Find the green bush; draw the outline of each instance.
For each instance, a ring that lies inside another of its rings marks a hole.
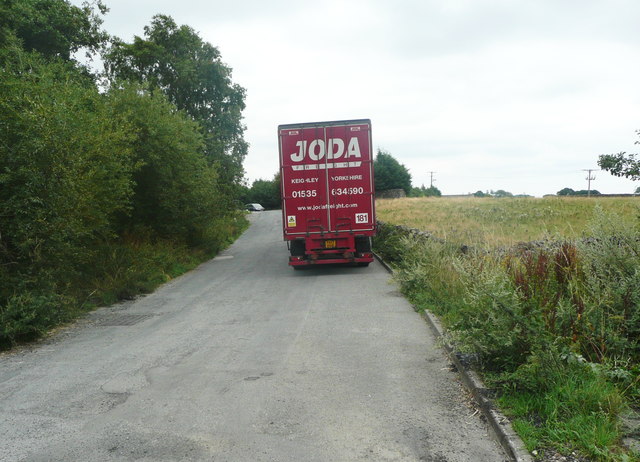
[[[135,130],[132,142],[133,155],[137,168],[133,175],[134,189],[131,212],[123,224],[126,230],[149,228],[161,237],[185,237],[189,242],[198,243],[205,232],[205,228],[214,220],[224,214],[225,210],[217,201],[218,193],[217,174],[214,167],[208,165],[204,156],[204,142],[197,123],[178,110],[159,92],[150,93],[135,85],[126,85],[112,90],[107,95],[109,104],[115,113],[123,114]]]
[[[580,252],[585,262],[585,289],[584,298],[586,306],[583,319],[584,329],[592,334],[586,338],[583,348],[591,359],[598,361],[608,358],[623,360],[629,357],[636,364],[640,363],[640,231],[637,226],[625,224],[614,214],[607,214],[597,208],[595,217],[589,228],[588,234],[579,244]]]
[[[69,319],[72,307],[73,300],[69,297],[56,293],[55,287],[47,286],[43,283],[41,277],[39,290],[34,290],[31,286],[24,289],[16,288],[15,293],[0,303],[0,349],[8,347],[19,341],[30,340],[38,337],[54,326]]]
[[[376,252],[383,257],[386,262],[393,265],[400,264],[403,262],[403,256],[406,250],[404,239],[408,231],[406,228],[398,227],[379,222],[377,232],[373,239],[373,245]]]
[[[22,54],[18,63],[6,64],[0,73],[0,143],[0,214],[3,218],[0,240],[2,264],[34,276],[40,272],[55,271],[59,287],[70,283],[93,258],[95,241],[113,236],[113,220],[116,215],[126,212],[133,190],[130,140],[131,128],[119,114],[114,113],[94,87],[64,63],[44,63],[36,56]],[[8,298],[13,283],[0,287],[0,294]]]
[[[545,341],[545,334],[541,313],[524,300],[506,271],[493,256],[473,255],[469,258],[459,259],[456,263],[456,269],[463,286],[458,296],[462,298],[455,320],[451,325],[452,332],[460,345],[466,349],[480,354],[480,358],[484,367],[490,370],[509,371],[514,369],[524,362],[529,354]]]
[[[253,182],[251,188],[247,190],[245,203],[258,203],[269,209],[277,209],[281,207],[280,173],[277,173],[272,180],[268,180],[258,179]]]

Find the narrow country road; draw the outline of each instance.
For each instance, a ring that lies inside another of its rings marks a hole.
[[[427,326],[398,292],[385,271],[377,262],[367,268],[325,267],[296,272],[287,266],[287,246],[281,239],[280,212],[252,213],[252,226],[233,246],[215,259],[138,300],[98,310],[39,345],[0,355],[0,461],[359,461],[503,461],[507,458],[466,402],[465,394]]]

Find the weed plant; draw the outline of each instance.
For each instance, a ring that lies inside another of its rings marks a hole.
[[[488,250],[409,231],[405,228],[383,224],[374,246],[397,267],[396,275],[405,293],[418,310],[428,309],[440,316],[457,348],[474,355],[487,383],[496,389],[500,406],[513,418],[514,425],[530,450],[550,447],[563,452],[578,451],[591,460],[640,460],[639,456],[619,447],[622,435],[618,417],[627,406],[640,406],[640,231],[638,223],[596,206],[579,237],[558,237],[533,244]]]

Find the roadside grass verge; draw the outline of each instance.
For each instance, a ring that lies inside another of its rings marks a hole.
[[[568,366],[564,364],[563,370],[558,370],[554,377],[540,390],[521,390],[503,391],[497,400],[499,407],[513,417],[513,427],[521,436],[529,451],[550,447],[568,452],[575,448],[591,459],[600,460],[616,460],[616,456],[624,454],[619,448],[621,432],[617,417],[624,408],[624,402],[621,395],[616,388],[601,377],[582,367]]]
[[[5,273],[11,280],[6,279],[2,285],[4,293],[0,301],[0,350],[10,348],[20,343],[36,340],[46,334],[52,328],[71,321],[90,310],[153,291],[162,284],[189,271],[214,256],[233,242],[248,226],[248,222],[242,212],[219,220],[192,243],[181,242],[174,240],[154,238],[151,233],[140,230],[134,233],[128,233],[119,238],[104,241],[93,252],[91,260],[80,268],[59,268],[55,271],[43,271],[10,275]]]
[[[612,211],[595,206],[584,224],[573,228],[580,228],[579,236],[557,236],[533,244],[510,247],[499,245],[490,250],[477,246],[463,246],[460,241],[436,238],[390,224],[382,224],[374,243],[375,248],[396,270],[396,276],[404,293],[418,310],[429,310],[440,317],[455,348],[473,358],[486,383],[496,391],[496,400],[530,451],[550,449],[566,454],[576,451],[588,460],[607,461],[638,461],[640,456],[621,445],[626,430],[621,424],[620,415],[640,407],[640,230],[637,219],[623,218]]]

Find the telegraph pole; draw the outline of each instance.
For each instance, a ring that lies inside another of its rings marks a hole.
[[[583,171],[587,171],[588,173],[587,177],[585,178],[588,182],[588,197],[590,197],[590,192],[591,188],[590,186],[592,181],[596,179],[595,175],[592,176],[592,172],[597,171],[599,170],[595,169],[583,169]]]
[[[433,175],[437,172],[432,171],[428,172],[426,172],[430,174],[430,185],[431,189],[433,186],[433,181],[434,183]]]

